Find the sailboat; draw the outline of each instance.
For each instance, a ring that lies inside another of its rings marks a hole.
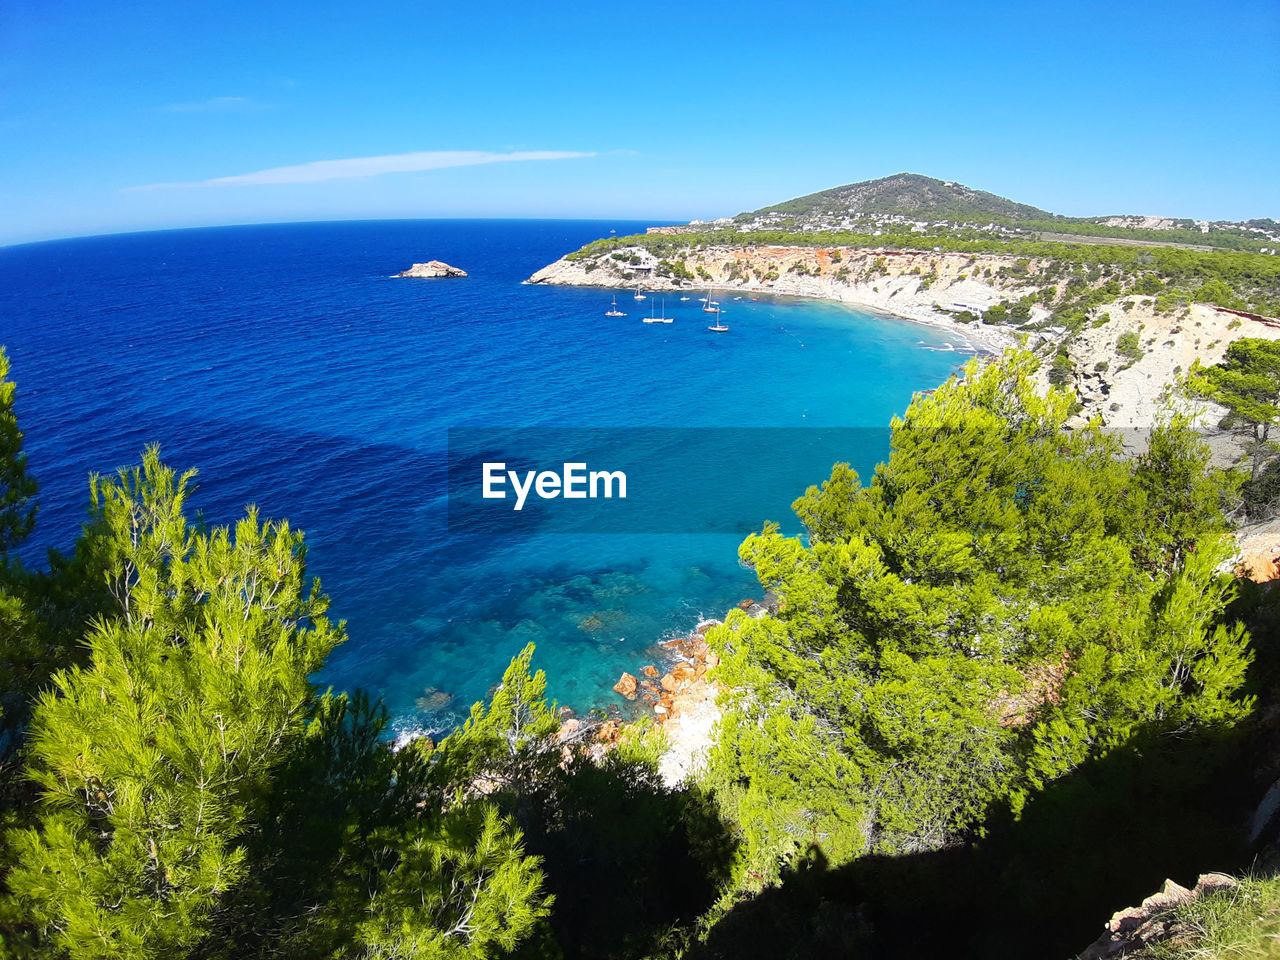
[[[665,316],[665,298],[663,304],[663,316],[656,316],[651,308],[651,316],[648,318],[642,318],[642,322],[647,323],[658,323],[669,324],[673,322],[673,318],[669,318]]]
[[[633,299],[640,300],[646,299],[646,295],[643,294],[637,289]]]
[[[613,317],[619,317],[627,315],[618,309],[616,301],[616,294],[613,298],[611,307],[605,314],[606,316]]]
[[[712,291],[708,289],[708,292],[703,309],[703,313],[718,313],[718,303],[712,299]]]
[[[716,324],[707,328],[711,332],[721,333],[729,331],[729,327],[723,323],[721,316],[721,312],[718,308],[715,310],[716,318]]]

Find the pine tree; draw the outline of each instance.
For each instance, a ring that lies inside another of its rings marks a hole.
[[[1015,352],[986,367],[974,362],[931,396],[919,397],[893,426],[890,454],[866,487],[845,464],[794,504],[809,538],[784,538],[773,525],[744,541],[739,555],[780,598],[779,615],[757,621],[735,612],[707,637],[722,659],[716,674],[730,690],[707,780],[743,833],[739,881],[755,886],[815,845],[834,863],[870,850],[889,852],[933,848],[968,835],[997,800],[1019,807],[1033,790],[1143,731],[1158,734],[1235,721],[1249,709],[1236,695],[1250,657],[1244,631],[1219,624],[1232,587],[1216,570],[1221,553],[1223,477],[1207,467],[1207,453],[1183,424],[1156,429],[1148,453],[1134,464],[1123,459],[1117,442],[1095,425],[1064,431],[1072,399],[1057,388],[1041,395],[1034,387],[1035,357]]]
[[[1242,428],[1248,437],[1247,449],[1252,459],[1251,477],[1256,477],[1266,462],[1274,456],[1275,448],[1270,438],[1272,428],[1280,422],[1280,342],[1255,338],[1242,338],[1230,343],[1223,362],[1208,368],[1194,368],[1187,382],[1192,392],[1223,405],[1229,412],[1223,426]]]
[[[18,860],[8,885],[58,951],[72,957],[173,955],[196,942],[206,930],[210,912],[246,872],[245,855],[238,842],[249,826],[251,811],[291,738],[298,735],[314,693],[307,677],[342,638],[342,627],[329,624],[317,583],[306,589],[302,538],[285,523],[260,523],[253,509],[234,529],[192,530],[182,513],[191,475],[175,476],[152,447],[139,468],[93,483],[94,505],[115,613],[97,624],[87,638],[91,662],[60,674],[36,707],[31,733],[31,775],[42,790],[40,823],[12,838]]]
[[[27,692],[22,682],[23,666],[33,655],[31,615],[20,591],[21,572],[9,554],[24,541],[34,527],[36,482],[27,472],[25,455],[22,450],[22,437],[14,408],[16,385],[8,379],[9,361],[5,349],[0,345],[0,668],[0,718],[7,712],[11,718]],[[0,760],[10,751],[0,749]]]
[[[8,554],[26,538],[34,526],[36,511],[34,499],[37,489],[36,480],[27,473],[26,457],[22,450],[23,435],[19,429],[14,407],[16,388],[14,383],[7,379],[10,366],[5,348],[0,345],[0,566],[7,562]]]

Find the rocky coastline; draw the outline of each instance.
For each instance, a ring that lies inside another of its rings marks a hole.
[[[1016,334],[1003,328],[969,323],[960,316],[966,311],[975,316],[1009,296],[1011,287],[994,273],[1009,258],[903,251],[761,246],[709,247],[699,251],[694,262],[699,272],[690,279],[662,274],[661,261],[641,247],[623,249],[621,261],[611,254],[592,258],[569,255],[535,272],[525,283],[600,287],[649,291],[685,291],[702,289],[828,300],[947,330],[960,338],[976,353],[998,353],[1020,341]],[[985,269],[993,277],[975,279]]]

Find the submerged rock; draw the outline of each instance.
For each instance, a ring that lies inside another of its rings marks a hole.
[[[422,278],[457,277],[468,277],[467,272],[438,260],[432,260],[425,263],[414,263],[411,268],[396,275],[398,277]]]
[[[448,707],[454,701],[454,695],[430,685],[424,689],[422,694],[416,700],[416,704],[421,711],[428,712],[438,712]]]

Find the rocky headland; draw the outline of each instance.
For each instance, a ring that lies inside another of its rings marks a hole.
[[[430,278],[453,277],[467,277],[468,275],[466,271],[438,260],[431,260],[424,263],[414,263],[408,270],[395,274],[396,278]]]

